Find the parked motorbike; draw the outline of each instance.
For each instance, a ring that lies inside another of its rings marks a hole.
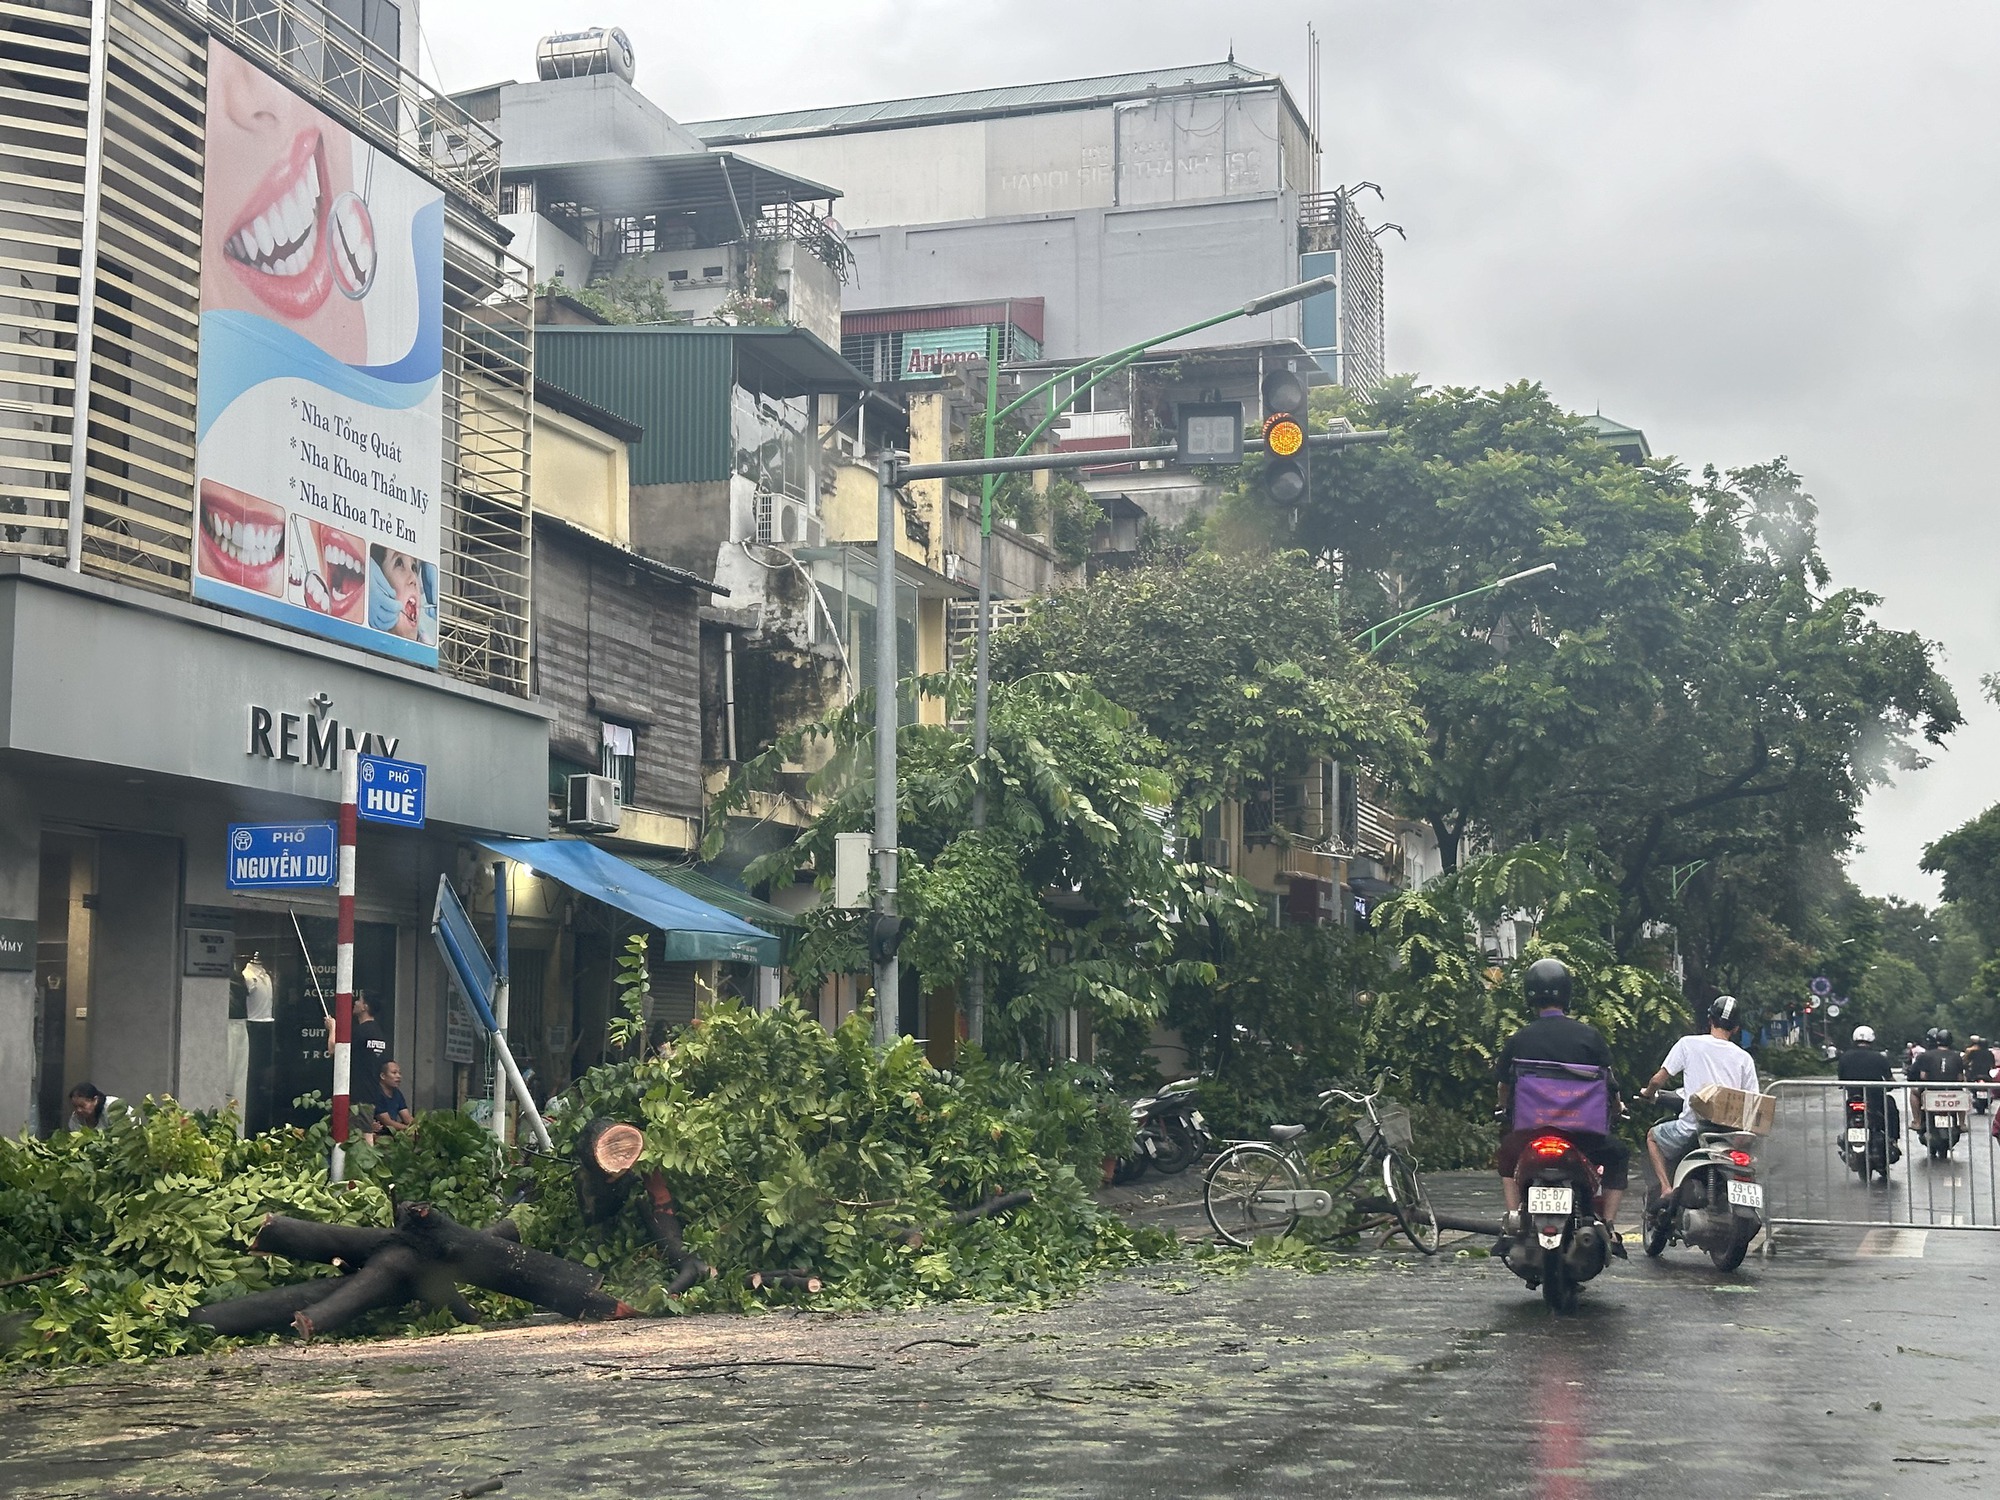
[[[1849,1090],[1844,1116],[1844,1127],[1836,1148],[1843,1162],[1865,1185],[1875,1173],[1887,1182],[1890,1165],[1901,1158],[1900,1145],[1888,1133],[1886,1117],[1886,1088],[1871,1091],[1878,1095],[1874,1110],[1870,1109],[1865,1090]]]
[[[1648,1257],[1659,1257],[1671,1244],[1682,1243],[1707,1252],[1718,1270],[1734,1271],[1741,1263],[1763,1220],[1763,1187],[1756,1179],[1753,1151],[1757,1136],[1701,1121],[1695,1143],[1676,1165],[1670,1190],[1645,1216],[1642,1245]],[[1684,1095],[1663,1090],[1655,1099],[1678,1115],[1685,1106]]]
[[[1917,1095],[1917,1127],[1931,1159],[1935,1161],[1947,1159],[1966,1131],[1969,1122],[1970,1104],[1969,1091],[1955,1088],[1926,1088]]]
[[[1569,1138],[1557,1131],[1542,1131],[1531,1138],[1523,1148],[1514,1174],[1524,1205],[1506,1226],[1511,1240],[1505,1264],[1532,1289],[1539,1286],[1546,1303],[1555,1313],[1575,1313],[1583,1285],[1603,1271],[1613,1251],[1608,1229],[1600,1223],[1596,1210],[1601,1187],[1599,1170]]]
[[[1131,1107],[1140,1156],[1154,1169],[1166,1175],[1178,1174],[1213,1150],[1215,1142],[1197,1105],[1198,1079],[1190,1078],[1168,1083],[1158,1094],[1135,1101]]]

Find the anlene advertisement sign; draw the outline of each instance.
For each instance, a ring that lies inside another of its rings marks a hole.
[[[427,666],[437,664],[442,408],[443,194],[217,41],[210,40],[197,435],[196,598],[297,629]]]

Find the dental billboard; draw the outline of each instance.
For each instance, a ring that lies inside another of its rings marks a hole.
[[[443,410],[441,381],[443,198],[438,190],[219,42],[210,40],[202,250],[194,594],[199,599],[352,645],[432,667],[437,661]]]

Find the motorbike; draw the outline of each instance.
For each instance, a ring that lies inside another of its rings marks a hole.
[[[1163,1175],[1176,1175],[1213,1150],[1215,1142],[1195,1099],[1200,1080],[1191,1078],[1168,1083],[1158,1094],[1135,1101],[1131,1107],[1140,1158]]]
[[[1969,1091],[1963,1089],[1927,1087],[1915,1096],[1916,1125],[1932,1161],[1947,1159],[1965,1133],[1969,1120],[1970,1104]]]
[[[1505,1264],[1531,1288],[1539,1287],[1550,1310],[1565,1315],[1576,1312],[1583,1284],[1595,1278],[1607,1265],[1615,1244],[1595,1213],[1601,1185],[1598,1169],[1569,1137],[1547,1129],[1532,1136],[1523,1147],[1514,1174],[1524,1205],[1505,1227],[1511,1239]]]
[[[1844,1126],[1836,1148],[1843,1162],[1865,1185],[1875,1173],[1887,1182],[1890,1166],[1901,1157],[1900,1145],[1889,1135],[1886,1119],[1886,1085],[1873,1090],[1878,1096],[1872,1111],[1867,1096],[1870,1091],[1857,1088],[1849,1091],[1844,1114]]]
[[[1642,1246],[1649,1257],[1658,1258],[1671,1244],[1681,1243],[1708,1253],[1717,1270],[1732,1271],[1738,1268],[1763,1222],[1763,1188],[1756,1178],[1753,1150],[1757,1136],[1702,1120],[1694,1144],[1675,1166],[1670,1190],[1645,1216]],[[1682,1094],[1663,1091],[1655,1099],[1678,1115],[1686,1104]]]

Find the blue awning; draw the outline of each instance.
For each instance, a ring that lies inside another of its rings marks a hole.
[[[490,852],[518,862],[585,895],[620,909],[661,932],[666,962],[718,960],[774,967],[781,963],[779,938],[687,893],[582,839],[498,839],[480,840]]]

